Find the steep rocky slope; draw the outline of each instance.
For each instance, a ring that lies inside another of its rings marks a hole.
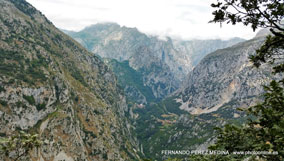
[[[37,151],[33,151],[26,159],[39,160],[66,160],[70,161],[77,160],[134,160],[139,158],[135,139],[131,135],[131,126],[125,116],[128,115],[128,108],[126,104],[125,98],[122,93],[117,87],[117,81],[115,77],[108,67],[96,56],[88,52],[76,42],[54,27],[52,23],[46,19],[43,15],[24,0],[0,0],[0,132],[1,136],[9,136],[10,134],[20,130],[39,133],[40,137],[43,141],[43,145]],[[1,155],[0,160],[6,160]],[[11,155],[7,160],[13,160]]]
[[[254,54],[256,49],[263,43],[264,38],[260,37],[225,49],[219,50],[208,55],[203,59],[189,75],[183,86],[180,88],[181,92],[177,94],[181,98],[176,100],[182,103],[181,109],[185,110],[193,114],[209,113],[217,110],[224,105],[236,102],[238,106],[248,106],[255,102],[257,97],[263,92],[262,86],[271,81],[271,72],[269,67],[263,67],[259,69],[254,68],[248,58],[250,54]]]
[[[216,39],[208,40],[198,40],[182,41],[174,40],[173,42],[176,49],[181,52],[186,53],[189,55],[191,63],[193,66],[194,67],[208,54],[217,50],[220,49],[226,48],[232,46],[245,40],[238,38],[231,38],[233,39],[225,40]]]
[[[100,56],[103,58],[109,58],[117,60],[118,62],[129,61],[129,66],[142,75],[141,75],[145,88],[150,88],[155,99],[158,101],[166,97],[179,87],[180,83],[184,80],[186,76],[200,60],[202,58],[207,54],[218,49],[230,46],[244,40],[237,38],[226,41],[216,40],[199,40],[185,41],[173,40],[169,37],[165,40],[161,40],[156,37],[146,35],[140,32],[135,28],[122,27],[117,24],[111,23],[106,23],[104,24],[98,24],[90,26],[79,32],[64,31],[79,42],[89,50],[95,54]],[[137,103],[145,103],[153,101],[153,99],[148,100],[146,95],[140,95],[136,99],[132,97],[138,93],[144,93],[134,84],[128,84],[123,87],[128,96],[133,98]],[[115,73],[119,76],[121,73]],[[147,99],[142,99],[142,97]]]
[[[187,80],[183,83],[182,87],[170,97],[157,104],[153,104],[145,108],[133,111],[137,116],[137,133],[141,133],[139,139],[143,144],[145,154],[150,157],[160,159],[167,156],[161,156],[161,150],[168,149],[177,149],[182,150],[186,149],[193,150],[201,149],[205,150],[209,144],[212,144],[214,140],[214,127],[220,127],[229,122],[242,123],[246,120],[247,116],[242,112],[236,109],[240,107],[245,108],[255,104],[261,100],[261,95],[264,91],[262,86],[268,84],[272,78],[278,78],[271,74],[271,67],[267,66],[263,66],[258,69],[254,68],[249,61],[248,56],[255,53],[255,51],[264,41],[264,37],[257,37],[257,38],[241,43],[225,49],[218,50],[206,56],[190,73]]]

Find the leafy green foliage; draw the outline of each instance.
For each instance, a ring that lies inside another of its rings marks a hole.
[[[7,106],[8,105],[7,101],[0,100],[0,104],[3,106]]]
[[[269,151],[278,152],[278,155],[260,155],[261,158],[268,160],[284,160],[284,116],[284,109],[283,111],[284,103],[284,91],[280,84],[273,80],[270,85],[265,87],[266,92],[264,102],[255,106],[251,107],[246,110],[248,114],[256,116],[257,120],[251,120],[245,125],[241,126],[231,125],[229,124],[224,127],[224,129],[218,128],[218,138],[216,144],[209,147],[214,150],[228,150],[229,152],[238,151]],[[235,156],[238,157],[244,157],[242,156]]]
[[[38,104],[36,105],[36,109],[39,111],[43,109],[45,109],[46,105],[45,103],[41,103],[43,104]]]
[[[219,23],[225,22],[230,23],[234,25],[237,23],[242,23],[245,25],[251,25],[252,29],[255,30],[259,27],[275,27],[283,32],[283,29],[278,25],[280,21],[284,18],[284,6],[283,1],[276,0],[220,0],[216,3],[211,4],[212,7],[218,9],[213,12],[214,18],[211,22],[221,22]]]
[[[31,105],[35,105],[35,100],[33,96],[31,96],[23,95],[23,98],[28,101],[29,104]]]
[[[279,63],[279,59],[281,62],[284,57],[282,49],[283,50],[284,48],[284,37],[278,36],[273,36],[269,35],[266,40],[264,44],[261,46],[262,47],[255,52],[258,54],[250,56],[250,58],[256,67],[258,67],[263,63],[268,63],[275,66],[272,68],[274,69],[274,73],[279,73],[284,72],[284,67],[282,63]]]
[[[256,55],[249,56],[251,60],[257,68],[263,63],[268,63],[276,65],[274,67],[275,74],[276,73],[284,72],[284,66],[274,61],[281,60],[284,58],[283,50],[284,46],[284,30],[283,25],[281,22],[284,17],[284,5],[283,1],[277,0],[222,0],[210,5],[214,8],[218,8],[212,14],[214,15],[214,19],[209,22],[215,22],[224,23],[222,22],[230,23],[234,25],[237,23],[241,23],[245,25],[250,25],[254,31],[258,28],[270,28],[270,32],[274,35],[272,36],[268,36],[265,43],[261,48],[257,50]]]
[[[3,92],[5,92],[6,91],[4,87],[0,86],[0,93]]]
[[[29,134],[25,132],[21,131],[19,133],[9,137],[0,138],[0,154],[10,158],[11,159],[15,161],[20,160],[24,159],[22,158],[28,156],[29,152],[35,148],[36,148],[40,147],[42,143],[41,142],[39,139],[39,136],[36,134]]]
[[[257,105],[249,108],[245,111],[250,115],[255,116],[255,120],[249,119],[246,125],[238,126],[229,124],[224,127],[224,129],[218,129],[218,136],[216,144],[209,147],[214,150],[229,150],[230,152],[237,151],[262,151],[277,152],[279,155],[267,155],[261,154],[257,157],[267,160],[283,160],[284,158],[284,110],[284,88],[283,90],[284,81],[277,81],[273,80],[269,86],[265,86],[264,88],[266,92],[264,95],[264,101]],[[269,27],[272,34],[272,36],[268,36],[264,44],[257,50],[256,54],[250,57],[256,67],[258,67],[263,63],[269,63],[273,65],[274,73],[279,73],[284,72],[283,53],[284,45],[284,29],[281,23],[284,17],[284,5],[283,1],[265,0],[225,0],[221,2],[219,0],[216,4],[212,4],[212,7],[219,9],[213,12],[214,18],[211,22],[225,22],[234,24],[239,23],[246,25],[250,24],[253,30],[257,29],[259,27]],[[242,156],[231,156],[229,157],[241,159]],[[233,8],[235,12],[231,12]]]

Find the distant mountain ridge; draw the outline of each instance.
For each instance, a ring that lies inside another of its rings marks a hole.
[[[167,40],[161,40],[158,38],[153,36],[149,36],[140,32],[135,28],[120,27],[120,25],[113,23],[107,23],[103,24],[98,24],[87,27],[81,31],[77,32],[72,32],[64,31],[84,46],[91,52],[104,58],[116,59],[118,62],[129,61],[129,66],[138,72],[142,73],[142,78],[145,88],[150,88],[154,96],[157,101],[163,99],[174,91],[179,88],[181,82],[185,79],[187,75],[202,58],[207,54],[218,49],[227,47],[243,41],[243,39],[235,38],[227,41],[217,40],[197,40],[187,41],[173,40],[168,37]],[[131,88],[128,84],[127,88],[129,89],[129,87],[139,93],[140,93],[133,83]],[[140,99],[140,97],[134,100],[140,103],[145,103],[145,101]]]

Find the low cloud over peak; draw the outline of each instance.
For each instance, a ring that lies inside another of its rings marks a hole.
[[[209,6],[214,0],[189,1],[187,0],[142,0],[144,1],[138,0],[106,0],[102,1],[98,0],[26,0],[44,13],[58,28],[77,31],[93,24],[104,22],[115,22],[123,26],[132,27],[137,27],[139,30],[148,34],[158,35],[162,37],[170,36],[185,39],[196,39],[219,38],[225,39],[232,37],[240,37],[248,39],[252,38],[255,35],[249,27],[225,25],[221,28],[219,24],[207,24],[213,18],[212,13],[213,9]]]

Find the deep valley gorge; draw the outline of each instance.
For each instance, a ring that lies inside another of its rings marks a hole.
[[[162,150],[205,150],[216,141],[215,127],[223,127],[226,123],[244,124],[250,116],[238,108],[246,109],[251,106],[257,105],[263,98],[264,91],[263,86],[268,84],[273,80],[280,80],[282,75],[273,74],[271,66],[267,64],[256,68],[249,59],[264,44],[266,36],[270,34],[268,30],[260,30],[254,38],[248,40],[237,37],[225,40],[219,39],[200,39],[184,40],[170,37],[162,38],[144,33],[137,29],[120,25],[116,23],[97,23],[78,31],[74,31],[58,28],[40,11],[24,0],[0,0],[0,160],[7,161],[17,160],[21,151],[14,148],[15,152],[2,154],[1,150],[7,143],[4,139],[19,133],[24,132],[38,135],[41,143],[38,148],[31,148],[25,155],[21,155],[19,160],[46,161],[96,161],[106,160],[115,161],[166,160],[173,156],[161,155]],[[187,156],[182,155],[173,157],[186,160]]]

